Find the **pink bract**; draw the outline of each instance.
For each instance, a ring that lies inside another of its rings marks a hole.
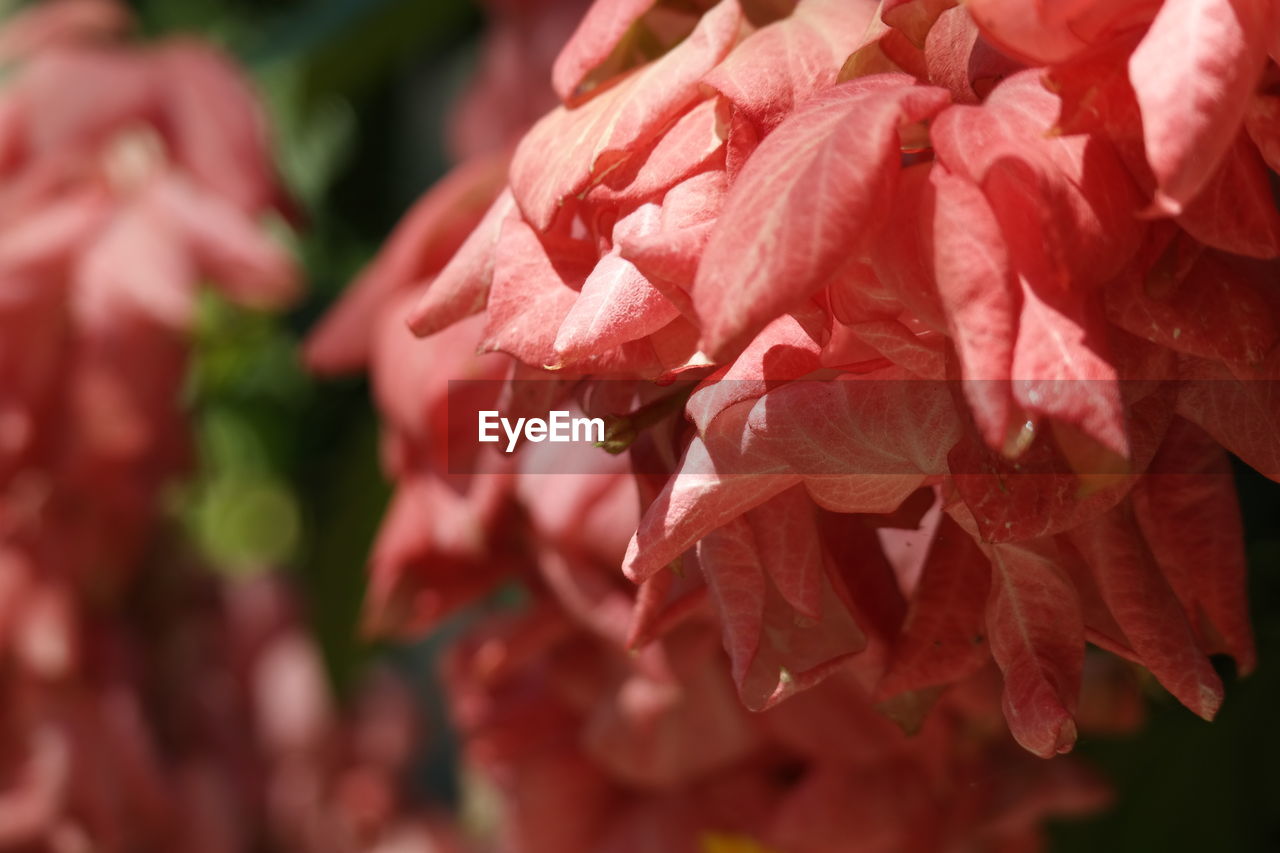
[[[420,628],[501,582],[518,581],[530,598],[524,611],[478,629],[456,649],[449,673],[469,758],[500,791],[511,850],[643,850],[645,836],[688,851],[709,833],[741,834],[788,851],[838,850],[851,804],[872,796],[866,780],[893,778],[893,791],[923,792],[968,758],[1019,763],[990,722],[1002,713],[1013,739],[1036,757],[1070,752],[1084,726],[1130,725],[1133,703],[1115,695],[1102,714],[1092,697],[1109,690],[1089,643],[1142,667],[1195,714],[1211,719],[1223,697],[1209,654],[1229,654],[1244,673],[1254,666],[1241,531],[1226,452],[1280,480],[1278,216],[1272,191],[1280,142],[1267,37],[1280,5],[1266,0],[1136,0],[1124,3],[724,1],[699,5],[597,0],[556,62],[552,76],[561,101],[522,137],[488,214],[467,204],[451,222],[431,212],[476,167],[465,163],[428,196],[312,344],[313,364],[350,363],[379,335],[373,369],[401,492],[373,561],[376,608],[432,601]],[[588,471],[550,475],[495,456],[462,481],[440,469],[442,373],[401,381],[416,353],[466,376],[504,377],[487,400],[523,413],[569,405],[612,417],[630,472],[601,452]],[[867,850],[959,849],[989,830],[953,824],[907,797],[862,820]],[[1029,764],[1025,817],[1098,805],[1097,794],[1070,764]],[[804,755],[793,779],[761,778],[755,750],[777,738]],[[538,510],[553,493],[611,546],[569,537]],[[863,744],[854,719],[882,727],[890,718],[921,735]],[[986,734],[973,753],[938,732],[959,714]],[[617,489],[635,490],[641,514],[595,515]],[[465,549],[435,534],[431,516],[475,533]],[[374,301],[408,322],[419,342],[398,322],[374,323]],[[721,793],[738,801],[737,819],[718,816]],[[328,355],[339,326],[352,356]],[[706,650],[706,632],[719,632],[725,656]],[[805,752],[805,720],[825,754]]]

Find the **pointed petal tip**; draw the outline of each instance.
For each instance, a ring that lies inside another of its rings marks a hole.
[[[1221,706],[1224,697],[1221,682],[1216,678],[1211,682],[1199,685],[1197,707],[1192,709],[1198,716],[1211,723]]]
[[[1042,718],[1034,723],[1029,719],[1020,719],[1017,714],[1010,715],[1010,710],[1007,705],[1005,711],[1011,733],[1018,744],[1032,754],[1040,758],[1047,759],[1072,752],[1078,738],[1078,728],[1073,716],[1066,708],[1059,705],[1053,710],[1051,718]]]
[[[656,572],[655,568],[646,564],[640,553],[637,538],[633,534],[623,560],[622,569],[624,576],[637,585],[641,584]]]
[[[441,326],[425,296],[408,313],[405,320],[405,324],[412,334],[420,338],[425,338],[441,330]]]
[[[1068,716],[1064,721],[1059,729],[1056,741],[1054,747],[1054,753],[1058,755],[1066,754],[1072,751],[1078,738],[1078,729],[1074,719]]]
[[[577,357],[579,348],[571,337],[562,333],[558,335],[552,345],[552,354],[557,359],[557,363],[562,365],[572,360]]]

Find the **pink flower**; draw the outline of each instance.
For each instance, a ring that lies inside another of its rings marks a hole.
[[[1031,842],[1042,817],[1094,810],[1106,801],[1106,790],[1080,765],[1040,763],[1016,748],[990,719],[992,681],[984,676],[940,701],[917,734],[909,736],[871,703],[867,693],[850,671],[764,714],[747,714],[736,702],[705,628],[688,625],[628,662],[614,647],[582,635],[543,608],[517,621],[484,625],[454,650],[447,668],[455,720],[465,740],[467,765],[500,797],[499,835],[505,850],[629,851],[660,843],[663,850],[699,852],[717,836],[756,838],[771,849],[809,851],[922,849],[961,850],[974,843]]]
[[[260,229],[258,221],[278,200],[262,115],[247,84],[224,58],[202,45],[180,42],[144,49],[103,41],[120,29],[103,5],[62,3],[37,8],[6,31],[26,47],[1,96],[0,284],[4,307],[0,320],[10,345],[0,351],[4,442],[0,457],[7,536],[24,537],[23,529],[61,530],[38,548],[72,575],[88,575],[134,559],[151,529],[158,489],[185,465],[186,437],[178,401],[197,286],[208,279],[231,299],[254,308],[278,307],[296,296],[296,273],[288,254]]]
[[[442,612],[499,577],[520,580],[528,605],[478,630],[454,651],[449,677],[469,759],[500,793],[503,842],[515,850],[686,849],[720,833],[796,851],[953,849],[980,844],[1033,849],[1042,816],[1097,808],[1105,797],[1071,762],[1034,762],[1070,751],[1083,727],[1126,728],[1138,718],[1136,694],[1085,649],[1087,642],[1144,667],[1191,711],[1211,719],[1223,696],[1208,654],[1229,653],[1244,673],[1254,666],[1239,522],[1226,451],[1280,480],[1274,383],[1280,358],[1273,280],[1280,255],[1280,216],[1267,184],[1277,145],[1266,38],[1276,5],[1258,0],[1158,3],[716,2],[697,14],[658,3],[598,0],[555,63],[552,80],[561,99],[517,144],[506,185],[448,261],[434,253],[440,228],[416,211],[348,305],[396,289],[397,322],[380,327],[396,357],[374,365],[380,405],[395,434],[443,441],[437,414],[447,375],[409,373],[414,346],[425,364],[510,379],[486,404],[528,411],[561,403],[613,418],[612,450],[628,450],[639,506],[618,496],[629,475],[602,455],[587,476],[536,473],[542,448],[523,448],[497,478],[519,520],[464,525],[475,564],[458,563],[428,518],[474,519],[494,496],[472,478],[444,498],[399,499],[388,526],[415,556],[416,593]],[[395,451],[391,469],[446,480],[430,451]],[[370,285],[402,258],[431,257],[430,267]],[[397,327],[402,317],[423,341],[411,345]],[[729,660],[706,651],[717,632]]]

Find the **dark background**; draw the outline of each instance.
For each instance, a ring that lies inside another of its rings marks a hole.
[[[420,775],[423,796],[437,800],[454,798],[450,739],[430,663],[441,636],[407,648],[371,648],[358,642],[356,624],[364,580],[362,566],[389,492],[377,468],[377,430],[363,378],[319,383],[301,372],[296,345],[359,268],[371,257],[405,208],[448,168],[441,141],[445,111],[473,64],[484,18],[470,0],[135,0],[134,6],[148,36],[191,31],[218,42],[245,62],[266,93],[277,130],[279,160],[306,219],[299,245],[311,290],[305,303],[283,320],[243,314],[209,297],[202,311],[197,366],[189,389],[199,431],[202,474],[181,498],[182,515],[192,531],[227,571],[251,571],[269,562],[287,564],[301,588],[335,685],[343,691],[371,655],[388,656],[413,678],[433,735]],[[1238,466],[1251,561],[1250,590],[1261,663],[1250,679],[1237,680],[1228,660],[1220,668],[1228,690],[1219,719],[1207,725],[1161,692],[1151,691],[1148,725],[1137,737],[1081,740],[1077,751],[1103,769],[1117,787],[1117,808],[1093,820],[1053,827],[1054,851],[1280,851],[1280,719],[1280,487]]]

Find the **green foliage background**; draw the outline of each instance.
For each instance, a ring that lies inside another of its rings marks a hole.
[[[207,296],[202,306],[197,362],[188,387],[199,434],[201,474],[175,497],[175,509],[213,560],[229,572],[249,572],[283,564],[296,577],[336,687],[346,689],[371,654],[386,655],[412,674],[436,738],[421,765],[424,795],[453,796],[450,742],[430,664],[441,638],[400,649],[371,649],[360,642],[357,621],[364,583],[363,564],[389,493],[377,466],[377,428],[363,378],[321,383],[307,376],[297,361],[298,343],[357,270],[372,256],[403,210],[448,167],[440,141],[444,114],[474,59],[482,17],[470,0],[138,0],[133,4],[148,35],[194,32],[219,43],[245,62],[266,93],[277,131],[278,158],[306,221],[296,241],[311,287],[306,302],[285,319],[252,315]],[[1118,808],[1094,820],[1052,828],[1054,851],[1280,851],[1280,737],[1274,733],[1280,694],[1280,538],[1276,515],[1280,489],[1243,468],[1239,473],[1251,548],[1251,589],[1262,664],[1253,676],[1241,682],[1224,669],[1229,691],[1221,715],[1212,725],[1201,722],[1166,696],[1153,694],[1149,724],[1137,738],[1082,740],[1078,751],[1104,769],[1118,787]]]

